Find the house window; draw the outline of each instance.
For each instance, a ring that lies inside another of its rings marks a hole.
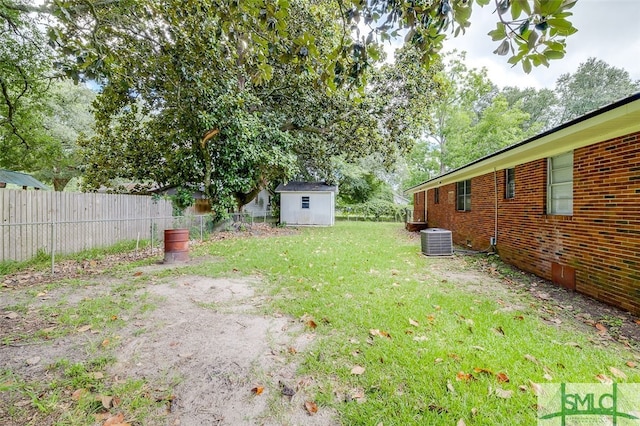
[[[547,213],[553,215],[572,215],[573,211],[573,150],[572,152],[549,158],[548,163]]]
[[[457,182],[457,211],[471,211],[471,180],[464,180],[466,181]]]
[[[308,196],[302,196],[302,201],[301,205],[302,209],[309,209],[310,207],[310,197]]]
[[[434,191],[434,202],[435,204],[439,204],[439,188],[435,188]]]
[[[505,169],[505,199],[511,199],[515,198],[515,168]]]

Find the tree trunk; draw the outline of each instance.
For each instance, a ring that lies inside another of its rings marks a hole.
[[[64,189],[70,181],[72,179],[68,178],[59,178],[54,177],[53,180],[54,191],[60,192],[64,190]]]

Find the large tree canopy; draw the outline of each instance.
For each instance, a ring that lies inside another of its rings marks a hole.
[[[559,99],[561,123],[585,114],[598,108],[623,98],[640,90],[640,81],[633,81],[626,70],[614,67],[601,60],[592,57],[585,62],[580,64],[577,70],[573,73],[561,74],[556,83],[556,90]]]
[[[430,116],[414,106],[428,107],[439,88],[433,73],[438,70],[437,55],[447,34],[459,35],[469,26],[473,7],[490,5],[491,0],[444,0],[399,2],[394,0],[84,0],[46,1],[42,4],[23,0],[1,0],[0,9],[3,42],[7,37],[17,46],[27,45],[29,39],[22,37],[31,17],[46,26],[49,51],[38,42],[38,52],[55,52],[55,68],[76,79],[87,78],[97,79],[103,90],[96,102],[97,136],[84,140],[87,186],[93,189],[118,177],[163,184],[203,183],[209,196],[221,212],[233,203],[241,205],[269,180],[289,178],[301,169],[314,176],[329,176],[327,159],[337,155],[347,159],[379,152],[388,160],[407,150],[429,123]],[[499,43],[496,53],[529,71],[532,65],[545,65],[564,54],[564,38],[576,31],[567,19],[576,0],[505,0],[495,1],[498,25],[489,35]],[[403,52],[405,71],[418,72],[423,81],[405,79],[398,68],[375,69],[372,65],[383,56],[381,44],[401,36],[410,47]],[[13,91],[3,90],[6,111],[1,118],[15,139],[27,146],[29,138],[15,130],[18,117],[17,101],[23,97],[19,84]],[[12,71],[20,78],[23,68]],[[34,76],[43,75],[34,67]]]
[[[356,97],[348,88],[337,85],[331,91],[321,84],[322,69],[308,68],[301,72],[297,60],[279,62],[277,52],[287,56],[291,41],[306,37],[313,41],[308,47],[319,52],[332,52],[343,41],[340,20],[333,9],[317,3],[300,0],[290,4],[288,14],[296,14],[280,32],[287,34],[271,44],[272,59],[266,63],[260,61],[262,52],[241,41],[231,45],[215,31],[221,23],[206,19],[179,0],[152,22],[159,28],[152,40],[127,33],[113,35],[110,48],[120,59],[105,70],[104,88],[96,102],[97,136],[82,143],[87,164],[85,179],[89,189],[107,185],[116,177],[158,184],[197,185],[202,183],[217,212],[246,204],[268,181],[288,179],[301,172],[317,178],[332,179],[332,158],[338,156],[348,161],[377,152],[391,159],[408,150],[421,126],[426,125],[425,110],[438,93],[432,69],[420,67],[415,51],[403,53],[396,65],[366,72],[371,84]],[[401,73],[409,68],[416,73],[406,79]]]
[[[330,85],[340,81],[361,80],[365,68],[379,56],[380,44],[394,38],[403,38],[422,52],[422,61],[428,63],[441,49],[444,38],[451,34],[457,36],[470,26],[473,7],[477,5],[495,7],[497,26],[488,35],[499,44],[494,53],[509,56],[508,63],[521,63],[527,73],[532,66],[549,65],[549,60],[563,58],[565,51],[565,38],[577,31],[568,19],[577,0],[425,0],[406,1],[386,0],[358,0],[318,1],[314,2],[331,10],[340,22],[341,42],[331,50],[322,52],[314,48],[314,29],[306,27],[298,37],[288,38],[289,24],[297,17],[298,0],[230,0],[208,1],[186,0],[180,3],[185,16],[200,16],[203,25],[208,25],[223,47],[234,48],[241,42],[257,52],[253,60],[262,65],[262,77],[269,78],[269,63],[276,55],[280,61],[298,62],[300,68],[319,67],[323,70],[322,79]],[[112,48],[112,37],[126,34],[150,41],[166,35],[162,26],[153,25],[163,21],[162,16],[173,13],[171,0],[83,0],[47,1],[39,6],[25,0],[3,0],[0,4],[0,19],[10,23],[16,19],[16,12],[30,12],[56,17],[56,23],[49,31],[49,39],[77,62],[65,65],[71,74],[101,75],[103,67],[118,59]],[[288,40],[286,53],[274,52],[272,47],[284,38]]]

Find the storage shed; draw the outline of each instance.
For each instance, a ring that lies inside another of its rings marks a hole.
[[[280,194],[280,222],[287,225],[328,226],[334,225],[335,221],[335,196],[337,191],[337,187],[333,185],[329,185],[323,182],[303,182],[295,181],[285,184],[281,184],[276,188],[275,192]]]

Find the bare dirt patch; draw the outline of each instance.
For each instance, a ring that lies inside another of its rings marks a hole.
[[[20,333],[24,336],[19,342],[9,340],[0,346],[0,370],[12,372],[12,376],[0,385],[9,388],[16,377],[25,382],[46,382],[56,380],[56,374],[51,367],[62,359],[70,364],[81,363],[107,353],[115,359],[102,371],[107,381],[117,384],[132,379],[144,380],[147,394],[153,395],[160,402],[142,424],[125,414],[124,420],[133,424],[160,425],[338,425],[335,413],[324,408],[311,415],[305,410],[305,389],[312,384],[312,379],[295,376],[306,347],[316,338],[299,320],[265,310],[265,297],[259,290],[261,283],[258,278],[215,278],[185,275],[158,279],[153,273],[176,265],[152,265],[133,271],[133,276],[145,283],[136,285],[135,296],[153,301],[155,309],[145,312],[136,311],[114,335],[102,330],[77,330],[63,337],[49,340],[36,337],[35,332],[51,325],[38,316],[38,309],[48,301],[25,294],[38,290],[29,285],[20,290],[13,287],[10,298],[5,294],[0,300],[1,325],[5,335]],[[46,414],[41,413],[24,392],[0,392],[0,423],[9,425],[28,424],[55,424],[57,414],[75,405],[72,395],[76,389],[64,388],[58,406]],[[123,279],[113,278],[93,282],[86,287],[58,292],[63,296],[70,291],[83,294],[74,301],[96,294],[107,294],[123,284]],[[117,412],[117,406],[108,411],[98,409],[98,425]],[[26,308],[17,312],[7,310],[20,295]]]
[[[189,425],[212,424],[332,424],[331,412],[311,417],[303,411],[305,381],[294,376],[298,355],[315,337],[311,334],[304,333],[300,322],[280,315],[268,315],[257,313],[263,302],[262,297],[255,295],[254,288],[261,283],[256,279],[214,279],[196,276],[187,276],[147,288],[150,293],[163,298],[162,307],[153,312],[145,322],[146,332],[134,337],[135,327],[125,331],[127,338],[123,340],[113,374],[168,380],[176,382],[170,416],[173,424]],[[282,395],[280,382],[297,391],[291,398]],[[255,388],[264,388],[258,396],[251,390]]]

